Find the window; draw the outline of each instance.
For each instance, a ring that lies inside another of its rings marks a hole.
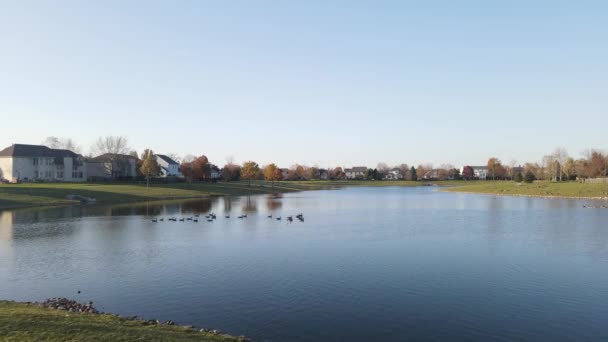
[[[64,172],[62,171],[57,171],[56,174],[56,178],[62,179],[64,176]]]
[[[34,171],[34,178],[38,178],[39,176],[39,172],[38,171]]]
[[[33,165],[38,165],[39,163],[39,162],[38,158],[33,158]]]

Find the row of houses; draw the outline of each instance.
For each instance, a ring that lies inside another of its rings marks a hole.
[[[86,158],[72,151],[63,149],[53,149],[46,146],[38,145],[15,144],[0,151],[0,179],[5,179],[11,182],[46,181],[56,181],[75,182],[133,178],[137,176],[137,158],[130,155],[116,154],[104,154],[91,158]],[[171,158],[162,154],[157,154],[156,158],[161,170],[161,177],[182,177],[179,164]],[[344,169],[344,175],[346,179],[364,179],[368,170],[367,167],[358,166]],[[406,178],[399,168],[393,168],[384,174],[383,179],[388,180],[400,180]],[[488,170],[486,166],[471,166],[475,178],[485,180],[488,176]],[[431,180],[440,178],[439,171],[434,169],[419,176],[423,179]],[[315,178],[323,180],[329,179],[329,171],[325,169],[318,169]],[[280,169],[284,179],[290,179],[292,170],[286,169]],[[211,175],[212,180],[220,177],[220,169],[214,168]],[[460,170],[460,175],[464,174],[464,165]]]
[[[126,179],[137,177],[137,158],[129,155],[117,154],[105,154],[92,158],[86,158],[81,155],[69,150],[59,149],[53,149],[46,146],[38,145],[15,144],[0,151],[0,177],[11,182],[34,181],[54,181],[77,182],[92,180]],[[161,177],[181,177],[178,163],[165,155],[156,155],[157,161],[161,169]]]
[[[346,179],[361,179],[365,178],[368,167],[358,167],[346,168],[344,171]],[[400,168],[393,168],[384,174],[383,179],[386,180],[401,180],[405,178],[405,176]],[[473,169],[474,178],[482,180],[486,180],[488,176],[488,170],[486,166],[469,166]],[[441,179],[440,173],[444,170],[432,169],[419,176],[422,179],[431,180]],[[460,170],[460,175],[462,175],[465,167],[464,165]]]

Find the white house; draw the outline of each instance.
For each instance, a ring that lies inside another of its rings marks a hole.
[[[487,178],[488,170],[486,166],[470,166],[473,170],[474,177],[480,180],[486,180]],[[460,175],[463,175],[465,166],[460,167]]]
[[[366,171],[368,170],[367,167],[352,167],[354,168],[344,169],[345,177],[348,179],[353,179],[364,178],[365,176]]]
[[[388,173],[384,176],[384,180],[400,180],[404,179],[404,176],[399,168],[394,168],[387,172]]]
[[[0,172],[3,178],[12,182],[33,181],[78,182],[86,180],[87,170],[87,166],[82,156],[71,151],[60,149],[52,149],[46,146],[37,145],[14,144],[0,151]]]
[[[180,171],[180,165],[176,161],[169,157],[165,155],[160,154],[156,154],[156,160],[161,170],[161,177],[183,177]]]

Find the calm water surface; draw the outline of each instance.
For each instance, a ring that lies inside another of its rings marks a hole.
[[[588,201],[503,197],[436,192],[429,188],[351,188],[342,190],[295,193],[278,198],[259,196],[115,207],[80,207],[0,212],[0,298],[28,301],[60,296],[94,302],[100,310],[214,328],[264,341],[469,340],[608,340],[608,209],[583,209]],[[151,222],[152,217],[187,217],[210,212],[218,214],[216,222]],[[306,222],[286,223],[285,216],[303,212]],[[271,213],[283,221],[266,218]],[[247,219],[235,218],[245,212]]]

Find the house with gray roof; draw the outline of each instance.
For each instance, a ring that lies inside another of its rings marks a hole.
[[[38,145],[14,144],[0,151],[0,174],[2,178],[14,183],[19,182],[36,182],[40,181],[59,182],[80,182],[86,180],[87,166],[83,157],[73,151],[61,149],[53,149],[46,146]]]
[[[137,165],[138,159],[130,155],[108,153],[89,159],[86,161],[88,173],[86,178],[91,181],[126,179],[131,179],[137,176]]]

